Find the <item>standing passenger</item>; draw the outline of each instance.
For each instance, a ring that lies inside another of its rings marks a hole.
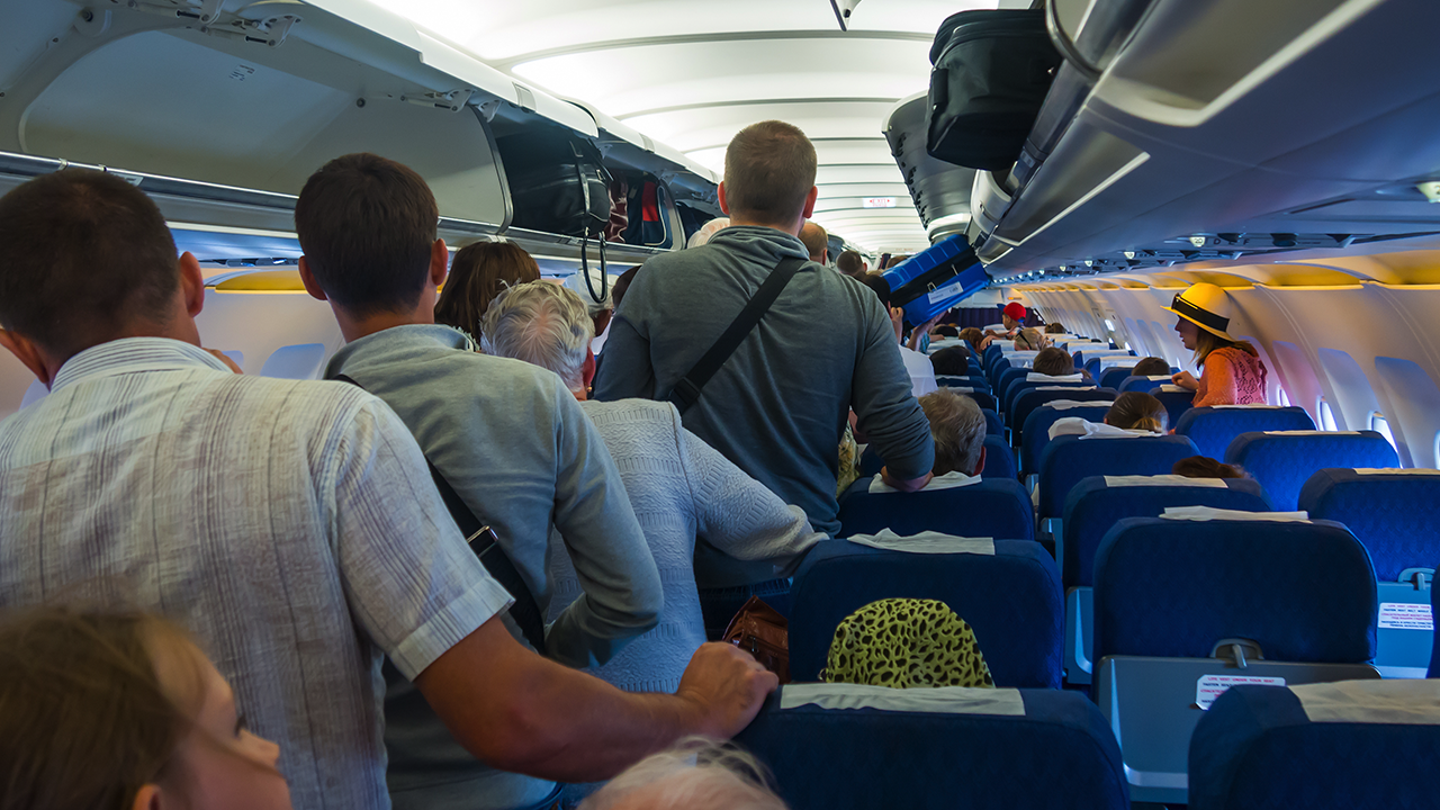
[[[809,253],[810,260],[823,265],[828,265],[828,235],[824,228],[812,221],[807,220],[800,233],[799,237]]]
[[[1254,346],[1248,342],[1235,339],[1227,333],[1233,309],[1224,290],[1213,284],[1197,283],[1175,297],[1171,307],[1164,308],[1179,316],[1175,329],[1186,349],[1193,350],[1195,363],[1203,369],[1199,381],[1189,371],[1181,371],[1172,378],[1174,384],[1195,392],[1193,406],[1265,404],[1267,371]]]
[[[35,178],[0,198],[0,341],[51,390],[43,400],[0,422],[0,607],[33,606],[65,598],[99,604],[119,599],[182,623],[208,648],[255,734],[275,741],[296,807],[365,810],[387,809],[381,692],[376,686],[383,655],[415,685],[467,751],[494,767],[551,780],[602,779],[689,733],[732,735],[752,717],[775,678],[722,644],[699,651],[681,696],[631,695],[533,654],[515,642],[500,618],[511,600],[464,544],[406,427],[381,400],[349,385],[240,376],[215,353],[202,349],[195,319],[206,299],[201,266],[189,252],[179,257],[161,212],[143,192],[111,174],[71,169]]]
[[[540,279],[540,271],[534,259],[519,246],[509,242],[477,242],[460,249],[454,257],[442,292],[435,307],[434,321],[460,330],[472,337],[477,334],[479,320],[492,299],[505,287]]]
[[[872,292],[811,262],[798,271],[763,318],[683,414],[684,425],[786,501],[802,507],[818,531],[837,531],[837,447],[852,405],[862,429],[889,464],[884,474],[898,489],[917,490],[929,479],[934,450],[924,414],[915,400],[889,317]],[[615,316],[595,396],[602,401],[638,397],[664,399],[716,341],[781,260],[809,256],[797,236],[817,197],[815,148],[798,128],[776,120],[745,127],[729,144],[719,200],[733,222],[702,248],[657,256],[647,262]],[[744,582],[705,580],[708,569],[702,562],[696,569],[702,588],[754,583],[771,576],[769,566],[750,571]]]

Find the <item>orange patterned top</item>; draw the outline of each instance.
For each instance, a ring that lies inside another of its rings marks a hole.
[[[1266,404],[1266,384],[1267,372],[1262,361],[1255,355],[1235,347],[1226,347],[1210,352],[1205,361],[1201,379],[1193,401],[1194,406]]]

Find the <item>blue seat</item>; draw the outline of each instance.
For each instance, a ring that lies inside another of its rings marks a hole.
[[[1297,505],[1313,518],[1338,521],[1348,526],[1370,553],[1378,581],[1380,610],[1376,665],[1385,676],[1424,677],[1431,656],[1434,633],[1428,615],[1433,567],[1440,556],[1440,470],[1362,471],[1332,468],[1319,470],[1302,486]]]
[[[1186,437],[1166,435],[1153,437],[1087,438],[1076,436],[1061,436],[1051,441],[1042,454],[1039,466],[1039,517],[1044,518],[1061,518],[1065,500],[1073,486],[1083,479],[1094,475],[1152,475],[1169,474],[1176,461],[1196,454],[1193,443]]]
[[[1059,810],[1126,810],[1130,806],[1116,742],[1096,708],[1080,695],[1051,690],[990,690],[954,688],[909,690],[843,685],[791,685],[771,696],[753,723],[735,738],[737,745],[754,753],[772,772],[780,794],[792,810],[834,810],[838,808],[966,808],[970,810],[1010,810],[1017,807],[1044,807]],[[819,693],[834,695],[836,709],[813,704]]]
[[[936,382],[938,387],[969,388],[991,392],[993,388],[983,375],[950,376],[946,375],[936,375]]]
[[[993,386],[997,383],[1000,376],[1003,372],[1011,367],[1010,363],[1002,356],[997,355],[996,359],[988,360],[985,371],[985,376],[988,382]]]
[[[1117,388],[1123,381],[1131,376],[1131,370],[1135,363],[1139,362],[1140,358],[1136,358],[1134,363],[1123,366],[1116,366],[1105,369],[1098,375],[1097,380],[1098,384],[1102,387],[1113,388]]]
[[[1098,379],[1101,373],[1101,364],[1105,357],[1135,357],[1133,351],[1123,350],[1108,350],[1101,352],[1091,352],[1086,355],[1083,363],[1076,363],[1077,368],[1082,368]]]
[[[1170,383],[1171,377],[1167,375],[1157,375],[1153,376],[1126,376],[1117,387],[1118,393],[1124,393],[1132,391],[1149,392],[1160,385]]]
[[[1263,485],[1278,510],[1289,511],[1297,509],[1299,494],[1305,482],[1319,469],[1335,467],[1366,468],[1392,468],[1400,466],[1398,456],[1393,446],[1376,431],[1343,432],[1292,431],[1288,432],[1246,432],[1236,437],[1224,454],[1224,463],[1240,465]]]
[[[987,436],[1003,436],[1004,430],[999,414],[993,409],[981,407],[981,411],[985,414],[987,425]]]
[[[1012,438],[1013,443],[1023,447],[1027,437],[1022,428],[1035,410],[1051,402],[1062,401],[1071,401],[1103,403],[1107,406],[1112,403],[1117,395],[1113,389],[1098,389],[1078,387],[1074,390],[1041,390],[1052,386],[1042,386],[1022,392],[1017,398],[1013,406],[1013,426],[1015,434]],[[1042,445],[1048,442],[1048,434],[1042,439]]]
[[[1027,375],[1031,373],[1031,369],[1027,368],[1013,366],[1004,370],[998,377],[994,386],[994,390],[999,396],[1003,396],[1009,387],[1015,380],[1024,379]]]
[[[1429,679],[1440,677],[1440,643],[1435,643],[1432,636],[1432,650],[1430,662],[1426,677]],[[1437,614],[1437,604],[1440,600],[1436,598],[1440,594],[1440,590],[1432,586],[1431,591],[1431,599],[1432,617]]]
[[[1036,389],[1063,389],[1080,390],[1095,389],[1093,382],[1083,380],[1079,381],[1038,381],[1032,382],[1022,378],[1012,383],[1001,398],[1002,413],[1008,425],[1015,426],[1021,424],[1016,418],[1016,405],[1019,399],[1025,394]],[[1114,396],[1113,390],[1109,395]]]
[[[1440,718],[1434,717],[1436,685],[1401,681],[1365,681],[1340,685],[1286,687],[1272,686],[1236,686],[1224,693],[1200,719],[1193,735],[1189,755],[1191,783],[1189,810],[1257,810],[1280,807],[1385,808],[1421,808],[1437,806],[1433,775],[1433,755],[1440,750]],[[1393,722],[1393,705],[1411,704],[1411,722]],[[1344,715],[1326,706],[1316,706],[1313,698],[1334,696]]]
[[[989,388],[970,388],[962,386],[948,386],[941,384],[940,387],[946,387],[971,398],[983,409],[996,412],[998,417],[998,403]]]
[[[1031,540],[997,540],[972,553],[919,553],[879,549],[843,540],[826,540],[814,547],[794,576],[789,629],[791,677],[797,681],[816,681],[825,662],[835,629],[847,615],[874,601],[890,598],[938,599],[946,604],[971,626],[997,687],[1059,688],[1061,680],[1062,600],[1058,567],[1041,545]]]
[[[1158,399],[1166,407],[1169,425],[1176,425],[1187,411],[1193,407],[1194,392],[1188,391],[1167,383],[1163,383],[1146,391]]]
[[[1000,435],[988,434],[985,438],[986,460],[981,473],[982,478],[989,479],[999,479],[1018,480],[1018,473],[1015,458],[1007,442]]]
[[[1117,733],[1135,801],[1185,803],[1189,741],[1202,707],[1234,682],[1296,684],[1380,677],[1367,663],[1375,651],[1376,593],[1369,555],[1345,526],[1327,521],[1221,520],[1190,521],[1159,518],[1125,518],[1109,531],[1096,554],[1094,581],[1094,654],[1098,663],[1093,694]]]
[[[1023,435],[1028,438],[1020,446],[1021,473],[1030,474],[1037,472],[1042,451],[1049,443],[1049,428],[1061,418],[1075,417],[1098,423],[1103,420],[1111,406],[1111,401],[1099,400],[1091,404],[1057,407],[1053,401],[1045,403],[1031,410],[1024,423]]]
[[[873,534],[887,527],[902,536],[929,531],[964,536],[984,536],[1008,539],[1034,539],[1034,523],[1032,507],[1025,489],[1013,478],[989,478],[968,486],[946,489],[928,489],[913,493],[870,493],[872,478],[862,478],[849,488],[841,502],[838,517],[841,524],[838,536],[845,537],[855,534]]]
[[[1286,407],[1253,405],[1247,406],[1205,407],[1191,408],[1173,426],[1176,434],[1190,436],[1202,455],[1221,460],[1232,441],[1242,433],[1264,431],[1313,431],[1317,427],[1303,408],[1294,406]]]
[[[1159,475],[1140,478],[1091,477],[1083,479],[1072,488],[1066,500],[1062,520],[1063,542],[1059,544],[1062,567],[1062,582],[1066,589],[1066,618],[1065,663],[1068,683],[1090,684],[1093,667],[1093,570],[1095,554],[1106,533],[1120,520],[1131,517],[1157,517],[1171,506],[1207,506],[1215,508],[1263,512],[1272,508],[1258,483],[1247,479],[1193,479],[1170,475]]]

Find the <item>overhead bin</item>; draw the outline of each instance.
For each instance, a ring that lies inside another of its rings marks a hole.
[[[887,117],[884,127],[884,134],[903,176],[912,201],[926,229],[927,237],[934,242],[954,233],[964,233],[969,223],[969,201],[975,170],[938,160],[930,156],[926,148],[925,120],[929,94],[923,91],[901,99]]]
[[[1223,260],[1310,247],[1339,247],[1440,230],[1440,208],[1429,204],[1425,190],[1440,174],[1440,71],[1429,54],[1431,34],[1440,24],[1440,5],[1402,0],[1275,0],[1261,4],[1241,0],[1049,0],[1050,33],[1066,56],[1018,162],[1009,172],[979,172],[971,189],[969,238],[997,281],[1044,269],[1049,278],[1200,260]]]

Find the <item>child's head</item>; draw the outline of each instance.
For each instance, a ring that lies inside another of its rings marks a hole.
[[[1137,429],[1160,433],[1165,432],[1168,421],[1168,412],[1163,403],[1148,393],[1132,391],[1118,396],[1107,413],[1105,420],[1107,424],[1124,429]]]
[[[1050,347],[1039,350],[1032,363],[1032,371],[1051,376],[1063,376],[1075,373],[1074,365],[1072,357],[1062,349],[1055,347]]]
[[[0,624],[0,810],[43,807],[58,810],[165,808],[251,808],[290,810],[289,789],[276,767],[279,747],[244,730],[229,685],[183,631],[164,620],[138,613],[94,613],[48,608],[8,618]]]
[[[1170,375],[1170,367],[1167,361],[1157,357],[1146,357],[1136,363],[1132,370],[1132,376],[1149,376]]]
[[[1240,467],[1236,465],[1225,464],[1212,458],[1197,455],[1179,460],[1173,465],[1172,474],[1179,475],[1190,478],[1247,479],[1252,477]]]

